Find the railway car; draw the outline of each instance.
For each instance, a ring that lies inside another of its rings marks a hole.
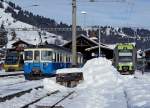
[[[150,49],[146,49],[142,54],[143,57],[145,57],[145,64],[148,66],[150,66]]]
[[[115,49],[114,50],[113,64],[120,73],[124,75],[125,74],[129,75],[130,74],[134,74],[134,72],[136,68],[136,63],[137,53],[136,48],[133,44],[129,43],[125,43],[123,44],[124,43],[116,45]]]
[[[72,63],[71,56],[72,55],[71,51],[68,50],[64,48],[54,45],[48,45],[46,46],[39,46],[36,48],[25,48],[24,51],[24,63],[25,61],[24,68],[24,72],[25,78],[31,80],[29,79],[34,79],[46,77],[50,77],[55,75],[56,73],[54,72],[58,69],[64,68],[68,68],[71,67]],[[78,57],[77,62],[78,60],[78,65],[81,66],[82,64],[83,59],[82,54],[77,53]]]
[[[23,58],[23,54],[19,53],[21,52],[14,51],[10,51],[12,52],[7,52],[4,64],[4,66],[3,66],[6,72],[13,71],[19,71],[23,70],[24,61]]]

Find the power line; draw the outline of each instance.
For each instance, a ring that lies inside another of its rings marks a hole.
[[[25,28],[27,27],[23,28],[5,28],[6,31],[72,31],[72,28],[33,28],[35,27],[31,28]],[[85,31],[83,29],[79,28],[77,28],[77,31]]]

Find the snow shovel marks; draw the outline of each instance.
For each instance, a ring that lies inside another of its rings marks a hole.
[[[129,80],[124,82],[124,87],[127,98],[128,106],[128,108],[150,108],[150,99],[149,101],[150,97],[150,81],[149,83],[146,79],[138,78],[133,78]]]

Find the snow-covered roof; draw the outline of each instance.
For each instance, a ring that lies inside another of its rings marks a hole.
[[[91,47],[84,50],[87,51],[88,51],[99,48],[99,46],[95,46],[93,47]],[[100,45],[101,48],[110,49],[108,50],[112,50],[114,49],[108,46],[106,46]]]
[[[150,48],[148,48],[143,51],[145,52],[150,51]]]
[[[56,74],[65,73],[81,73],[82,72],[81,68],[67,68],[63,69],[58,69],[56,72]]]
[[[99,44],[97,42],[90,39],[86,36],[82,34],[81,34],[77,36],[77,39],[81,37],[82,37],[88,40],[97,45]],[[69,41],[62,45],[63,46],[64,46],[72,42],[72,40]]]

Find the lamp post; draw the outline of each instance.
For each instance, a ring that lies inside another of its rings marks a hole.
[[[83,11],[81,11],[81,14],[83,14],[83,27],[85,30],[86,24],[86,16],[87,12]]]
[[[77,53],[76,42],[76,7],[77,9],[76,4],[76,0],[72,0],[72,65],[73,67],[77,65],[77,56],[76,51]]]

